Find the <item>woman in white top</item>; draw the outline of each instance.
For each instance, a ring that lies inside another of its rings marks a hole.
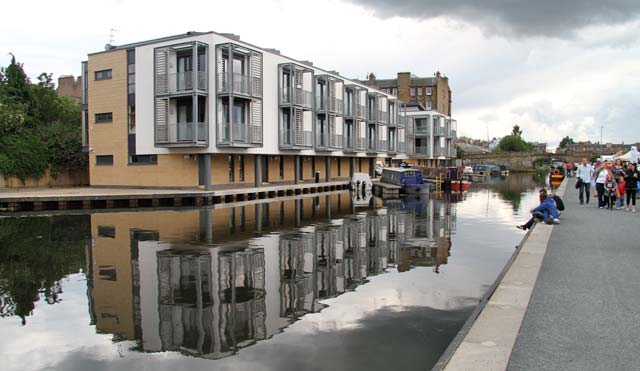
[[[604,194],[605,192],[604,185],[608,176],[610,172],[609,168],[610,168],[612,163],[608,162],[602,164],[595,172],[596,184],[596,188],[598,199],[598,208],[604,208],[605,202]]]

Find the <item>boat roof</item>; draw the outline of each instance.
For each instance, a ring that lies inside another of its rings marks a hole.
[[[417,171],[421,171],[419,169],[409,168],[383,168],[383,171],[403,172],[413,171],[413,172]]]

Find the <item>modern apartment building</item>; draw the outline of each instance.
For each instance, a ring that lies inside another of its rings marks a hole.
[[[428,110],[438,111],[446,116],[451,116],[451,91],[449,86],[448,77],[444,76],[439,71],[434,74],[434,77],[418,77],[414,76],[409,72],[398,72],[396,79],[377,79],[373,73],[368,74],[368,79],[362,82],[366,85],[383,91],[398,97],[398,99],[404,102],[412,102],[419,103]]]
[[[199,187],[210,189],[246,184],[258,186],[265,183],[312,181],[318,172],[322,180],[346,179],[354,172],[372,172],[375,157],[406,159],[406,119],[395,96],[315,66],[283,56],[278,51],[254,46],[231,34],[189,32],[185,34],[119,46],[107,46],[106,50],[91,54],[83,65],[83,135],[90,162],[90,183],[94,186]]]
[[[451,164],[451,161],[457,157],[456,143],[457,133],[457,120],[436,111],[425,109],[420,103],[402,103],[401,108],[406,118],[407,123],[406,140],[407,143],[406,154],[409,160],[417,165],[431,167],[438,167]]]

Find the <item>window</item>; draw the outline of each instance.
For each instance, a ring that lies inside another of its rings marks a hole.
[[[281,180],[284,179],[284,156],[279,156],[279,176]]]
[[[410,88],[410,96],[415,96],[415,88]]]
[[[245,181],[245,176],[244,171],[245,173],[244,164],[244,155],[238,155],[238,162],[239,170],[238,168],[239,177],[239,181]]]
[[[429,96],[433,93],[432,92],[431,87],[427,87],[426,89],[425,87],[426,95]]]
[[[432,108],[432,102],[430,101],[426,101],[426,109],[431,110]]]
[[[95,71],[95,80],[107,80],[112,78],[112,70],[110,69],[105,70]]]
[[[113,155],[96,155],[96,165],[113,165]]]
[[[157,164],[157,155],[130,155],[129,158],[129,163],[132,164]]]
[[[98,123],[111,123],[112,121],[112,113],[110,112],[108,113],[99,113],[95,114],[95,122]]]
[[[115,238],[116,236],[116,230],[115,226],[98,226],[98,236],[101,237]]]
[[[233,182],[235,181],[234,178],[234,156],[232,155],[228,155],[228,160],[229,182]]]
[[[397,96],[397,88],[393,88],[392,93],[394,96]]]
[[[419,89],[418,87],[418,96],[422,96],[423,90],[421,86]]]
[[[101,280],[113,281],[117,281],[117,271],[115,267],[113,266],[99,266],[98,271],[98,275]]]

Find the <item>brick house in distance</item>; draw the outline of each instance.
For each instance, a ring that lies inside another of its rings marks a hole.
[[[361,81],[364,84],[379,89],[384,92],[398,97],[398,99],[404,102],[414,102],[421,103],[428,110],[435,110],[447,116],[451,116],[451,109],[452,95],[447,76],[443,76],[439,71],[434,74],[434,77],[418,77],[414,76],[409,72],[398,72],[396,79],[377,79],[374,73],[369,74],[367,80]]]

